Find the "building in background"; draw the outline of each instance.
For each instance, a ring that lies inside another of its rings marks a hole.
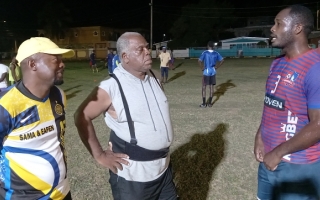
[[[310,46],[319,48],[320,46],[320,31],[315,31],[311,32],[311,33],[308,38],[308,42]]]
[[[231,49],[235,47],[235,48],[240,49],[247,47],[250,48],[255,48],[259,47],[259,43],[263,42],[266,45],[262,45],[260,46],[268,47],[269,42],[269,38],[261,37],[235,37],[237,38],[232,38],[220,41],[221,43],[221,49]]]
[[[66,30],[64,36],[60,38],[49,38],[55,42],[59,47],[68,48],[73,48],[76,52],[76,58],[88,58],[89,54],[92,49],[96,49],[96,58],[105,58],[109,50],[116,51],[116,42],[120,35],[127,31],[134,32],[138,32],[143,35],[146,39],[150,38],[149,34],[149,30],[141,29],[119,29],[101,26],[91,26],[87,27],[76,27],[70,28]],[[45,30],[39,29],[38,32],[38,36],[43,37],[47,37]]]

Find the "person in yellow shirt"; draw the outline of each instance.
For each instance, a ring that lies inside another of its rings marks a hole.
[[[0,200],[11,200],[22,199],[29,200],[33,199],[54,200],[72,200],[70,189],[70,184],[68,180],[65,136],[66,126],[66,115],[65,111],[66,101],[66,96],[62,89],[56,86],[63,84],[63,76],[65,65],[61,57],[70,58],[74,56],[75,52],[70,49],[61,49],[49,39],[44,37],[32,37],[21,44],[18,49],[16,58],[21,69],[22,73],[22,79],[13,86],[6,89],[0,92],[0,140],[1,144],[0,159]]]
[[[160,62],[161,76],[161,83],[167,83],[168,76],[169,64],[169,63],[171,59],[170,53],[166,52],[166,47],[164,47],[166,46],[162,47],[162,51],[159,55],[160,60],[161,64]]]
[[[21,70],[19,64],[18,66],[18,61],[16,59],[16,55],[14,55],[12,59],[12,61],[9,66],[10,70],[9,71],[9,77],[10,85],[12,85],[18,82],[21,78]]]

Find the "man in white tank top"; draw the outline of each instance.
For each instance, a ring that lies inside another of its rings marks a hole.
[[[100,83],[80,106],[75,114],[75,123],[78,129],[79,134],[84,144],[97,162],[103,166],[110,170],[110,182],[114,200],[148,200],[157,199],[173,200],[177,199],[168,152],[173,139],[173,131],[167,99],[158,80],[150,70],[152,66],[152,61],[146,40],[138,33],[129,32],[124,34],[117,40],[117,50],[121,63],[113,72],[121,85],[130,113],[129,117],[124,105],[119,86],[115,78],[111,78]],[[101,115],[104,114],[106,125],[112,130],[108,150],[103,150],[96,136],[92,120]],[[133,138],[137,141],[136,145],[130,143]],[[129,123],[133,127],[130,132]],[[122,143],[126,148],[121,148]],[[133,153],[129,147],[134,149]],[[117,139],[113,141],[112,137]]]

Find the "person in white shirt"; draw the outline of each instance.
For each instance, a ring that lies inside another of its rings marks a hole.
[[[8,68],[9,70],[8,66],[7,66],[3,64],[2,63],[2,56],[0,56],[0,91],[6,88],[7,88],[8,84],[7,86],[7,82]]]
[[[160,62],[161,76],[161,83],[167,83],[168,76],[169,64],[169,63],[171,59],[170,53],[168,52],[166,52],[166,47],[164,47],[166,46],[162,47],[162,51],[159,56],[160,60],[161,64]]]
[[[117,68],[110,74],[111,78],[102,81],[83,102],[78,108],[74,116],[79,135],[82,141],[95,160],[101,165],[109,170],[110,176],[109,182],[111,187],[114,200],[157,200],[161,199],[170,200],[177,200],[177,195],[173,179],[173,174],[170,162],[169,148],[173,140],[173,131],[167,98],[160,83],[151,70],[152,64],[152,60],[149,49],[149,45],[141,34],[133,32],[126,32],[120,36],[117,42],[117,51],[121,62]],[[108,149],[104,150],[97,137],[92,120],[103,114],[106,125],[111,129]]]

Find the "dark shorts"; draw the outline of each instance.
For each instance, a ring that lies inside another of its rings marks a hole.
[[[216,75],[212,75],[214,76],[203,76],[202,84],[205,85],[215,85],[216,83]]]
[[[96,65],[96,61],[90,61],[89,64],[92,65]]]
[[[261,200],[274,200],[278,199],[285,200],[320,200],[320,177],[319,172],[320,166],[320,162],[313,163],[309,164],[297,164],[289,163],[281,161],[275,171],[269,171],[263,163],[260,163],[258,171],[258,187],[257,198]]]
[[[114,200],[172,200],[176,200],[177,198],[176,190],[173,179],[172,169],[170,165],[167,170],[157,179],[149,182],[142,182],[128,181],[110,171],[109,170],[110,176],[109,183],[110,183]]]
[[[62,200],[72,200],[71,192],[69,192],[65,198]]]
[[[165,77],[163,76],[168,77],[168,72],[169,68],[167,67],[161,67],[161,76],[163,77]]]

